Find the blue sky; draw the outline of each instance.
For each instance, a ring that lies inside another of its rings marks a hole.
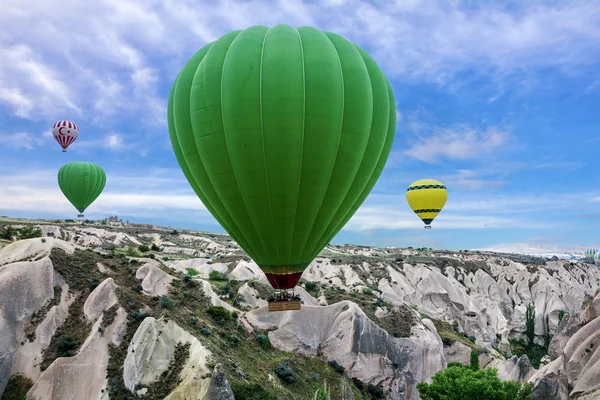
[[[419,0],[393,1],[211,1],[47,0],[26,8],[20,0],[3,0],[0,8],[0,215],[40,218],[74,218],[77,213],[58,189],[56,171],[67,162],[84,160],[98,163],[106,170],[108,181],[103,195],[86,211],[86,218],[100,218],[116,214],[125,219],[209,231],[223,232],[192,191],[179,168],[169,141],[166,122],[166,100],[172,81],[183,64],[198,48],[230,31],[258,24],[308,25],[340,33],[372,54],[392,83],[397,103],[398,121],[394,147],[385,170],[369,198],[333,242],[462,249],[522,241],[585,245],[600,244],[596,227],[600,219],[600,190],[595,179],[600,166],[595,150],[600,144],[600,1],[451,1]],[[406,204],[405,189],[412,181],[428,177],[441,180],[449,189],[449,201],[428,232]],[[73,120],[80,126],[80,136],[65,154],[49,133],[53,122],[61,119]]]

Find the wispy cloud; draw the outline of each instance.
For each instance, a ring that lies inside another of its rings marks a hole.
[[[453,175],[443,175],[439,177],[444,184],[455,190],[465,189],[468,190],[478,190],[486,188],[500,187],[506,183],[505,181],[486,178],[484,174],[479,171],[467,169],[462,169],[457,171],[457,173]]]
[[[528,195],[468,194],[461,193],[454,194],[450,191],[448,202],[434,222],[436,229],[495,229],[499,228],[540,229],[557,229],[561,224],[568,225],[573,222],[567,219],[572,217],[570,207],[577,200],[582,208],[591,210],[595,207],[589,202],[600,201],[600,197],[596,198],[591,193],[574,193],[556,194],[550,193],[543,196]],[[348,231],[363,232],[374,230],[398,230],[423,227],[423,223],[407,205],[404,195],[390,195],[372,194],[367,201],[357,212],[344,229]]]
[[[114,151],[123,151],[131,148],[135,146],[135,144],[131,142],[127,142],[122,134],[118,133],[106,133],[108,134],[102,135],[102,139],[90,140],[86,140],[85,137],[79,138],[83,140],[78,140],[77,145],[78,146],[74,146],[73,151],[78,152],[88,152],[90,149],[95,151],[99,148],[102,148]]]
[[[425,137],[420,137],[417,142],[408,149],[403,152],[405,155],[430,163],[436,162],[443,158],[458,160],[477,159],[484,157],[508,144],[511,137],[508,132],[494,128],[483,131],[464,126],[448,128],[434,128],[432,135]]]
[[[161,212],[166,212],[165,217],[176,219],[178,215],[183,218],[186,212],[193,212],[194,217],[217,224],[212,217],[178,171],[156,170],[149,170],[146,175],[138,173],[126,175],[107,172],[107,184],[104,191],[88,210],[95,215],[115,214],[151,218],[159,217]],[[15,175],[0,173],[0,179],[3,183],[0,187],[0,210],[25,212],[42,214],[43,213],[69,215],[74,213],[73,208],[58,187],[56,173],[40,172],[26,172]]]
[[[135,113],[149,123],[165,124],[164,108],[167,92],[160,84],[168,86],[183,63],[198,48],[228,31],[258,24],[288,23],[295,26],[310,25],[340,33],[370,51],[390,76],[398,75],[430,82],[457,84],[450,79],[461,71],[474,71],[478,74],[503,76],[524,73],[532,68],[554,68],[573,74],[597,61],[591,56],[600,44],[600,5],[594,0],[582,0],[563,3],[532,1],[509,5],[495,2],[483,2],[474,7],[471,2],[461,1],[451,2],[418,0],[407,2],[393,2],[357,0],[318,2],[252,0],[244,1],[195,2],[190,0],[170,0],[164,3],[105,0],[90,2],[50,0],[25,9],[19,0],[5,0],[1,5],[0,24],[4,31],[0,48],[0,100],[18,116],[34,119],[63,113],[89,119],[99,124],[106,123],[106,117],[122,112]],[[590,76],[590,86],[598,77]],[[88,117],[84,110],[94,110]]]
[[[567,161],[559,159],[551,160],[548,156],[543,159],[533,163],[531,167],[538,170],[545,169],[558,169],[570,171],[575,171],[583,166],[583,162],[579,161]]]
[[[33,135],[27,132],[15,132],[17,133],[4,134],[0,134],[0,142],[4,146],[15,149],[23,149],[30,150],[42,144],[47,140],[42,136]]]

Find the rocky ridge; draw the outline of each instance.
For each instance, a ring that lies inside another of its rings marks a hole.
[[[594,398],[600,358],[598,339],[600,271],[592,264],[519,255],[499,255],[491,252],[380,248],[361,246],[328,246],[308,268],[297,290],[304,296],[303,311],[267,313],[264,300],[271,291],[262,272],[228,236],[120,223],[35,222],[25,220],[0,222],[17,228],[31,224],[40,228],[43,237],[1,242],[0,260],[0,394],[19,380],[28,381],[27,398],[120,398],[124,395],[145,398],[208,398],[229,399],[250,392],[281,395],[292,394],[308,399],[320,384],[326,382],[334,399],[381,395],[391,399],[418,399],[417,382],[427,381],[450,362],[469,363],[472,352],[477,352],[480,366],[498,368],[500,378],[535,383],[534,395],[549,399]],[[532,362],[521,353],[528,339],[526,325],[528,307],[535,312],[533,343],[528,349]],[[540,361],[541,349],[549,354]]]

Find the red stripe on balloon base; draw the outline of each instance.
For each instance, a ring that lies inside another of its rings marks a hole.
[[[278,274],[265,273],[265,275],[272,286],[276,289],[292,289],[296,286],[299,281],[301,277],[303,272],[296,272],[298,273]]]

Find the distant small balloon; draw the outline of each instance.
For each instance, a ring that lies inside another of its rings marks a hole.
[[[408,203],[410,207],[425,224],[425,229],[431,229],[430,225],[433,220],[443,208],[447,200],[447,189],[441,182],[431,179],[423,179],[414,182],[407,188],[406,197]]]
[[[68,147],[77,139],[79,132],[77,125],[73,122],[65,120],[62,120],[55,123],[52,128],[52,133],[55,140],[59,143],[63,150],[61,151],[65,152]]]
[[[82,218],[84,210],[88,207],[95,201],[104,189],[106,181],[106,175],[102,168],[96,164],[88,162],[71,162],[62,166],[58,173],[58,183],[61,190],[65,196],[70,202],[80,213],[78,217]]]
[[[587,248],[585,252],[585,256],[589,259],[593,261],[594,261],[595,256],[598,252],[598,249],[594,248]]]

